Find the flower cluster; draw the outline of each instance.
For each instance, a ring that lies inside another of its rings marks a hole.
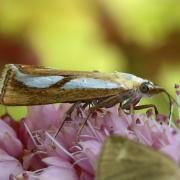
[[[19,122],[15,122],[8,114],[1,117],[0,126],[0,179],[24,179],[33,180],[37,179],[48,180],[50,179],[55,180],[63,179],[72,180],[91,180],[95,178],[96,162],[101,146],[106,137],[112,134],[128,137],[128,138],[150,146],[168,155],[178,164],[180,164],[180,131],[177,127],[175,122],[169,124],[164,115],[159,115],[158,120],[155,120],[153,113],[149,111],[145,114],[127,114],[116,106],[108,109],[100,109],[92,113],[89,118],[87,123],[83,128],[78,142],[76,142],[78,130],[83,121],[87,118],[89,111],[87,107],[84,111],[81,106],[77,107],[73,112],[69,118],[66,113],[70,106],[69,104],[60,104],[59,106],[51,105],[37,106],[29,107],[27,116]],[[58,129],[65,117],[66,121],[60,132],[56,135]],[[179,86],[176,85],[178,102],[180,100],[180,95]]]

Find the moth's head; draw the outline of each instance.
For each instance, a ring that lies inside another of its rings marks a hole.
[[[164,88],[158,86],[154,84],[150,81],[146,80],[147,81],[143,81],[140,85],[139,88],[140,94],[141,92],[143,96],[150,96],[161,93],[162,92],[164,92]]]
[[[174,98],[167,92],[165,88],[159,86],[151,82],[151,81],[146,80],[142,82],[141,83],[139,87],[139,90],[142,95],[142,96],[146,96],[148,97],[161,93],[165,93],[168,97],[171,102],[175,101],[174,100]]]
[[[141,83],[139,87],[140,94],[141,92],[143,96],[150,96],[155,95],[161,93],[165,93],[167,96],[169,100],[169,118],[171,117],[172,111],[172,106],[174,102],[179,108],[180,106],[176,101],[170,94],[170,93],[166,91],[166,89],[152,83],[153,82],[147,81],[145,81]]]

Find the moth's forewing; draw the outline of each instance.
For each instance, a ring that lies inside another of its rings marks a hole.
[[[168,157],[163,154],[141,144],[139,144],[121,137],[113,136],[108,138],[105,142],[101,152],[97,163],[96,180],[179,180],[180,176],[179,167]]]
[[[85,102],[94,99],[109,97],[128,90],[128,87],[122,84],[125,80],[125,79],[117,77],[116,74],[110,73],[87,72],[73,71],[61,71],[48,68],[32,66],[24,65],[18,65],[10,64],[5,67],[0,83],[0,99],[2,104],[9,105],[31,105],[46,104],[64,102],[75,102],[80,101]]]

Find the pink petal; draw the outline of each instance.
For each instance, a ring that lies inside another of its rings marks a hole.
[[[175,144],[177,145],[173,144],[171,145],[167,145],[162,148],[161,147],[161,151],[168,155],[169,156],[176,162],[177,162],[178,165],[180,162],[180,144]]]
[[[93,180],[94,178],[95,177],[85,172],[82,172],[80,176],[79,180]]]
[[[94,174],[94,172],[96,164],[97,156],[100,150],[101,145],[102,144],[96,141],[90,140],[88,141],[81,142],[79,143],[82,147],[82,157],[81,155],[77,156],[76,155],[77,161],[77,163],[79,166],[90,174]],[[82,161],[80,160],[83,159]],[[78,161],[79,160],[81,161]]]
[[[72,166],[72,164],[70,162],[66,161],[65,160],[58,157],[47,157],[46,159],[45,157],[42,161],[48,165],[52,166],[56,166],[62,168],[71,168]]]
[[[57,126],[57,125],[59,121],[59,113],[57,109],[56,109],[54,105],[40,105],[38,106],[33,106],[28,108],[28,114],[27,119],[32,123],[33,127],[33,129],[47,129],[53,126]],[[28,125],[28,122],[27,123]]]
[[[12,136],[16,136],[16,132],[14,131],[12,127],[11,127],[7,124],[1,119],[0,120],[0,136],[5,134],[6,133],[7,133]]]
[[[144,144],[151,145],[153,144],[151,133],[151,129],[150,128],[147,124],[142,124],[144,125],[136,126],[133,128],[134,132],[138,139],[138,141]]]
[[[15,157],[19,157],[21,155],[23,148],[22,144],[19,139],[15,138],[17,137],[12,137],[8,134],[4,134],[4,135],[3,139],[0,140],[0,141],[3,140],[3,141],[2,143],[1,141],[1,146],[3,143],[3,147],[5,148],[3,148],[8,154],[13,156]]]
[[[47,154],[40,151],[35,151],[37,152],[26,152],[26,153],[23,157],[23,167],[25,170],[32,169],[30,170],[35,170],[40,169],[46,167],[45,163],[41,160],[48,155],[45,155]]]
[[[120,119],[119,116],[115,115],[116,114],[107,113],[104,117],[104,124],[107,129],[111,132],[119,131],[122,135],[128,134],[127,133],[127,129],[129,125],[127,120],[126,122],[126,119],[122,118],[124,119]]]
[[[13,175],[15,176],[19,174],[24,171],[23,170],[22,167],[19,161],[11,156],[10,156],[4,151],[0,149],[0,179],[4,180],[9,179],[10,176]]]
[[[49,167],[43,171],[44,172],[40,175],[39,179],[44,180],[78,180],[78,178],[74,169],[72,168],[61,168],[53,166],[51,166]]]
[[[15,157],[18,157],[22,152],[23,147],[22,144],[18,138],[17,139],[16,133],[10,126],[1,120],[0,121],[0,148],[5,150],[6,152]]]
[[[94,170],[95,168],[95,164],[97,157],[98,153],[99,154],[101,147],[101,143],[100,143],[96,141],[91,140],[87,141],[78,143],[82,146],[83,150],[83,152],[88,158],[92,166],[94,166]]]

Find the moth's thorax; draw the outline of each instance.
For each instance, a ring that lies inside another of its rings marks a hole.
[[[143,79],[134,75],[127,73],[115,72],[114,74],[116,78],[116,80],[120,83],[121,83],[128,89],[135,89],[139,88],[139,87],[141,84],[142,83],[145,81],[147,81]]]

